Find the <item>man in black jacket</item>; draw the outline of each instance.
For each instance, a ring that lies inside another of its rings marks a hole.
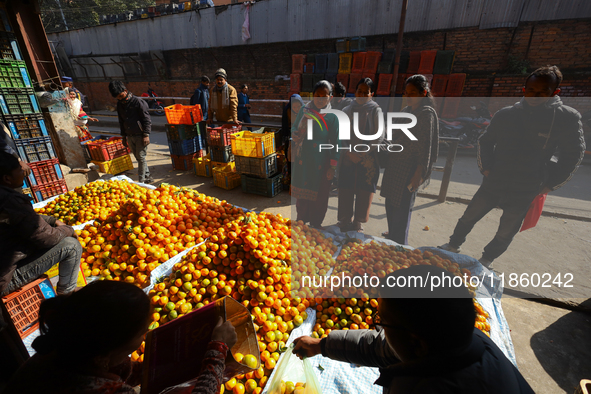
[[[154,181],[150,174],[146,159],[147,150],[150,142],[149,137],[151,130],[151,119],[149,113],[149,108],[146,102],[136,97],[126,89],[125,85],[120,81],[112,81],[109,85],[109,90],[112,96],[118,100],[117,105],[117,110],[121,133],[124,145],[129,147],[138,162],[138,170],[139,182],[150,184]]]
[[[208,118],[208,107],[210,92],[209,93],[210,78],[204,74],[201,78],[201,83],[199,87],[195,90],[190,100],[190,105],[195,105],[199,104],[201,107],[203,118],[199,124],[200,132],[205,136],[207,127],[206,122]],[[208,147],[207,142],[207,138],[203,138],[204,148],[207,152]]]
[[[530,205],[536,196],[557,190],[573,176],[584,155],[585,145],[580,114],[574,109],[564,105],[558,96],[562,75],[557,66],[547,66],[538,69],[528,76],[523,89],[524,97],[513,106],[504,108],[496,113],[484,134],[480,137],[478,145],[478,165],[484,177],[482,184],[459,221],[449,242],[439,248],[457,253],[475,224],[498,205],[503,211],[498,230],[493,240],[485,247],[480,262],[487,267],[506,250],[521,227]]]
[[[438,267],[426,265],[417,265],[396,271],[381,280],[378,313],[374,321],[378,330],[333,330],[327,337],[320,339],[305,336],[295,339],[294,352],[300,357],[310,357],[320,354],[334,360],[365,366],[380,368],[380,377],[374,384],[383,387],[384,394],[445,394],[449,393],[464,394],[482,393],[533,394],[533,391],[517,369],[490,338],[474,327],[476,316],[472,297],[462,282],[456,288],[453,274]],[[441,278],[440,286],[430,289],[434,277]],[[421,312],[429,313],[427,321]],[[437,322],[437,328],[433,327],[430,321]]]

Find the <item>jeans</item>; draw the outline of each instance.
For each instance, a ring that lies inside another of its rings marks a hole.
[[[251,120],[249,112],[247,110],[247,112],[239,114],[238,115],[238,120],[244,123],[252,123]],[[252,131],[252,127],[248,127],[248,131]]]
[[[128,145],[135,157],[138,162],[138,172],[139,182],[143,182],[151,178],[149,170],[146,159],[147,152],[148,146],[143,143],[143,135],[135,135],[126,137]]]
[[[392,199],[386,198],[385,202],[388,225],[388,236],[387,238],[402,245],[408,245],[408,236],[412,211],[416,197],[417,192],[411,192],[406,188],[404,188],[402,199],[398,207],[392,205]]]
[[[515,236],[519,231],[530,205],[537,193],[514,194],[486,189],[481,186],[470,202],[463,215],[458,222],[449,243],[454,247],[458,248],[465,242],[466,238],[476,223],[492,210],[498,206],[503,210],[498,229],[496,234],[492,241],[484,248],[483,258],[492,261],[505,252]]]
[[[55,246],[47,250],[40,251],[19,262],[17,268],[14,272],[11,281],[5,289],[3,294],[8,294],[25,285],[37,279],[57,263],[59,263],[59,280],[57,286],[57,294],[67,294],[75,291],[80,264],[81,257],[83,250],[81,245],[78,240],[72,237],[66,237]]]

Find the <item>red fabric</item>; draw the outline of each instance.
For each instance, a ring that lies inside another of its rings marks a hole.
[[[531,204],[521,227],[520,232],[535,227],[541,215],[546,198],[548,194],[543,194],[535,197]]]

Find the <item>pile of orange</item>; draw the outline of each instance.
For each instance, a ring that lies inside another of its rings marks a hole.
[[[379,305],[377,299],[370,299],[364,298],[360,299],[352,298],[346,299],[344,298],[316,299],[316,323],[313,328],[312,337],[317,338],[321,338],[326,337],[332,330],[365,329],[375,328],[373,321]]]
[[[119,209],[124,202],[133,198],[138,199],[146,195],[147,189],[126,181],[114,180],[110,180],[103,182],[94,182],[81,186],[77,187],[73,190],[61,195],[42,208],[36,209],[38,213],[50,216],[53,216],[69,225],[76,225],[91,221],[96,219],[101,220],[106,220],[110,213]]]
[[[78,232],[78,238],[84,249],[81,261],[81,268],[86,276],[101,276],[102,279],[123,281],[144,287],[150,284],[149,274],[158,266],[182,251],[202,242],[220,227],[232,222],[242,213],[241,209],[222,201],[204,195],[191,190],[169,185],[161,185],[157,190],[150,190],[127,201],[117,210],[100,222],[94,222]]]

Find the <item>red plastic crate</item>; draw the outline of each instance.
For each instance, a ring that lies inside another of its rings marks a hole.
[[[199,104],[191,106],[184,105],[180,104],[174,104],[174,105],[165,107],[165,112],[168,124],[195,124],[201,122],[203,118],[201,107]]]
[[[437,50],[425,50],[421,51],[421,55],[420,62],[418,69],[418,74],[432,74],[437,53]]]
[[[429,87],[433,86],[432,85],[433,78],[433,74],[423,74],[423,75],[427,80]]]
[[[382,57],[382,53],[380,52],[372,51],[368,51],[366,57],[364,71],[366,73],[373,73],[373,74],[377,73],[377,71],[378,65]]]
[[[302,54],[296,54],[292,55],[292,73],[295,74],[302,74],[304,71],[304,64],[306,60],[306,55]]]
[[[447,75],[434,75],[433,80],[431,86],[431,91],[434,97],[441,97],[445,96],[446,89],[448,81],[449,76]]]
[[[408,74],[417,74],[420,65],[421,57],[421,51],[411,51],[410,54],[408,66],[406,72]]]
[[[64,179],[42,185],[32,186],[31,188],[36,201],[39,202],[43,201],[51,197],[62,194],[68,192],[68,188]]]
[[[304,69],[303,73],[308,74],[312,74],[314,73],[314,69],[315,65],[314,63],[305,63],[304,65]]]
[[[377,82],[376,73],[373,73],[365,72],[363,73],[362,74],[362,78],[370,78],[375,85]]]
[[[131,153],[130,149],[123,145],[122,137],[111,137],[107,141],[97,142],[90,142],[86,144],[87,147],[92,160],[99,161],[108,161]]]
[[[465,82],[466,77],[466,73],[457,73],[455,74],[450,74],[449,77],[447,87],[445,93],[446,97],[460,97],[462,94]]]
[[[39,185],[58,181],[63,178],[63,176],[59,166],[59,158],[47,160],[29,163],[29,167],[31,168],[35,183]]]
[[[377,90],[377,95],[390,95],[392,82],[393,78],[393,74],[380,74],[378,83],[376,91]]]
[[[48,298],[55,296],[52,286],[47,277],[43,276],[35,281],[6,296],[2,297],[2,301],[13,323],[21,338],[24,338],[39,328],[38,315],[41,302]]]
[[[178,170],[188,171],[189,170],[193,170],[193,159],[203,157],[205,156],[205,150],[200,150],[193,154],[182,156],[175,155],[171,155],[173,169]]]
[[[404,86],[405,82],[408,77],[408,75],[406,74],[398,74],[396,89],[395,94],[403,94],[404,92]]]
[[[348,90],[346,91],[349,93],[355,93],[356,91],[357,85],[362,78],[362,74],[358,73],[360,74],[350,74]]]
[[[449,97],[445,99],[445,100],[442,113],[441,112],[441,116],[442,118],[451,119],[456,118],[457,116],[460,104],[460,99],[458,98],[453,97]]]
[[[302,81],[301,74],[291,74],[290,77],[290,91],[298,92],[301,91]]]
[[[231,140],[230,136],[241,131],[241,126],[235,125],[225,125],[215,128],[208,128],[207,131],[208,137],[207,135],[209,145],[214,146],[223,147],[231,145]]]
[[[350,74],[337,74],[336,81],[342,83],[347,89],[349,82]]]
[[[352,70],[351,74],[362,74],[364,71],[366,59],[367,52],[357,52],[353,54]]]

